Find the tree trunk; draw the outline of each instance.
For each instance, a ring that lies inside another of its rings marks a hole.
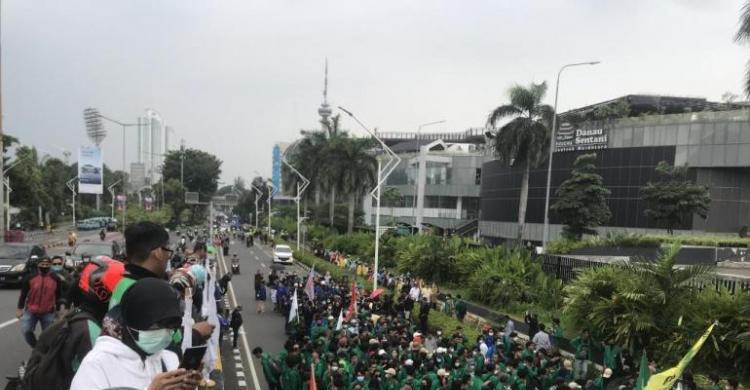
[[[320,190],[319,188],[315,188],[315,206],[319,206],[320,204],[320,199],[321,195]]]
[[[348,208],[348,217],[347,230],[347,234],[351,234],[353,233],[354,221],[354,214],[356,203],[357,196],[356,192],[352,192],[350,195],[349,203]]]
[[[329,224],[332,229],[334,226],[335,203],[335,197],[336,193],[335,191],[335,187],[332,187],[329,202]]]
[[[523,171],[519,200],[518,217],[518,235],[517,237],[519,244],[522,242],[525,230],[525,220],[527,208],[529,185],[530,164],[527,158],[524,164]]]

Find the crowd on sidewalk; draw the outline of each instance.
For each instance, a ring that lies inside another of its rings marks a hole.
[[[581,389],[634,388],[637,371],[621,350],[611,343],[597,345],[585,331],[572,341],[574,356],[564,356],[556,345],[554,334],[543,324],[536,323],[537,329],[530,339],[518,335],[511,319],[501,328],[485,327],[476,339],[468,339],[461,325],[451,329],[431,328],[429,322],[429,312],[437,309],[412,279],[395,276],[392,288],[368,291],[354,283],[333,280],[332,275],[310,275],[306,278],[273,271],[267,279],[262,275],[256,277],[256,289],[267,289],[277,310],[287,318],[288,340],[279,354],[273,354],[256,347],[252,353],[261,360],[264,375],[271,389],[295,390],[310,387],[332,389],[436,390],[441,389]],[[603,371],[592,370],[591,353],[594,348],[604,348],[606,363]],[[465,313],[459,300],[450,309],[461,319]],[[685,378],[685,387],[689,388],[688,374]]]

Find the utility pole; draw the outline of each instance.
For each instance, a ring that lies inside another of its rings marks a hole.
[[[72,205],[73,225],[73,229],[76,229],[76,199],[77,191],[76,193],[75,183],[78,179],[78,177],[76,176],[68,181],[66,184],[72,193]]]

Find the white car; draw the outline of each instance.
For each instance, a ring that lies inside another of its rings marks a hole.
[[[291,248],[287,245],[276,245],[273,250],[273,263],[289,264],[293,264],[294,259],[293,258],[293,254]]]

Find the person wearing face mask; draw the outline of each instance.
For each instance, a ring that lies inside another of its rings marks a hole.
[[[124,293],[120,304],[122,333],[120,337],[100,336],[92,349],[83,360],[71,383],[71,390],[105,389],[122,387],[154,390],[161,389],[195,389],[201,377],[198,372],[178,369],[179,361],[176,354],[165,349],[172,341],[175,331],[181,326],[182,318],[179,295],[166,281],[155,278],[143,278],[134,284]]]
[[[52,275],[60,286],[60,295],[57,301],[57,309],[58,313],[63,313],[70,308],[70,303],[73,298],[71,295],[73,295],[75,291],[75,281],[73,277],[64,267],[64,260],[62,256],[57,255],[52,257],[50,271]]]
[[[63,296],[62,291],[62,287],[52,275],[50,272],[51,263],[49,258],[44,257],[39,260],[37,268],[37,272],[31,274],[24,279],[21,285],[21,291],[17,305],[16,317],[21,321],[21,328],[22,334],[27,343],[34,349],[37,341],[35,331],[37,323],[41,323],[42,331],[50,326],[55,320],[55,312],[57,300]]]
[[[101,330],[101,322],[107,310],[107,304],[112,291],[124,274],[124,266],[121,262],[104,257],[91,261],[83,270],[79,280],[70,295],[75,308],[69,312],[42,333],[26,365],[25,388],[68,389],[75,374],[82,360],[91,349]]]
[[[113,292],[109,302],[110,310],[103,322],[103,333],[110,336],[119,337],[122,330],[120,324],[121,313],[118,305],[125,292],[138,281],[147,278],[166,279],[167,266],[172,257],[173,250],[169,248],[169,235],[163,226],[150,222],[140,222],[128,226],[125,232],[126,248],[127,255],[124,278],[118,283]],[[214,326],[204,321],[193,324],[193,345],[201,345],[213,332]],[[190,271],[196,274],[198,287],[202,281],[193,266]],[[182,334],[178,332],[174,341],[178,344]],[[198,301],[193,303],[199,307]],[[201,244],[196,243],[196,248]]]

